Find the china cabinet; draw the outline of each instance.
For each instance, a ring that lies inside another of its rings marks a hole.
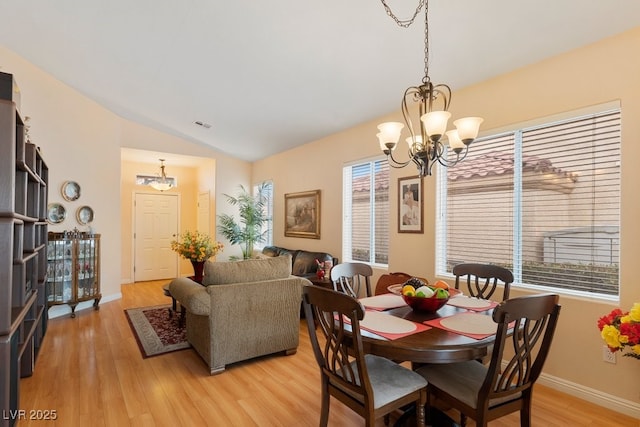
[[[99,309],[99,302],[101,298],[100,287],[100,235],[87,233],[75,230],[71,232],[54,233],[50,232],[48,238],[47,261],[47,276],[48,302],[49,306],[63,304],[69,305],[71,309],[71,317],[75,317],[75,309],[78,303],[83,301],[94,300],[94,309]]]
[[[19,110],[20,99],[18,90],[12,75],[0,72],[0,407],[3,415],[0,419],[0,426],[12,426],[18,421],[14,415],[20,413],[19,394],[20,377],[31,376],[46,331],[47,323],[46,270],[47,230],[48,168],[42,157],[40,149],[29,141],[25,129],[25,122]]]

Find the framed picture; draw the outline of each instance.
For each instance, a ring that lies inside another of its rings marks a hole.
[[[321,205],[320,190],[314,190],[305,192],[285,194],[285,236],[290,237],[295,237],[320,239],[320,209]]]
[[[417,176],[398,178],[398,233],[423,233],[423,212],[424,208],[423,201],[423,192],[422,179]]]

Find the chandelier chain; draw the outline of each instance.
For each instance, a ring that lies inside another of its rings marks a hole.
[[[429,39],[428,16],[428,0],[419,0],[418,5],[411,18],[407,19],[401,19],[396,16],[388,5],[385,0],[381,0],[382,3],[388,16],[392,18],[399,27],[407,28],[412,25],[424,5],[425,11],[424,51],[424,76],[422,79],[422,83],[424,84],[428,83],[430,79],[428,74],[429,72]]]
[[[426,84],[429,80],[429,57],[430,53],[429,48],[429,37],[428,14],[428,0],[424,0],[425,12],[425,21],[424,44],[424,76],[422,80],[423,84]]]
[[[408,19],[403,19],[405,20],[399,18],[393,13],[391,9],[387,4],[385,0],[381,0],[384,7],[388,16],[392,18],[396,23],[399,27],[408,28],[412,24],[420,11],[422,7],[426,0],[420,0],[418,5],[412,17]]]

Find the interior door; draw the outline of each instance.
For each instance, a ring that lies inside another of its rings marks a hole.
[[[134,204],[135,215],[134,226],[134,281],[143,281],[164,279],[177,277],[178,263],[178,255],[171,250],[170,243],[176,236],[178,232],[178,194],[158,194],[136,193]]]

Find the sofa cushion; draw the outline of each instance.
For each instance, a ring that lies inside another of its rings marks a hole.
[[[239,261],[219,262],[206,261],[205,266],[205,274],[204,285],[244,283],[286,278],[291,275],[292,267],[292,258],[290,254],[262,259],[252,259]]]
[[[292,270],[292,274],[298,276],[304,276],[315,273],[317,270],[316,258],[319,262],[332,261],[334,257],[324,252],[310,252],[302,250],[297,252],[297,254],[293,263]]]

